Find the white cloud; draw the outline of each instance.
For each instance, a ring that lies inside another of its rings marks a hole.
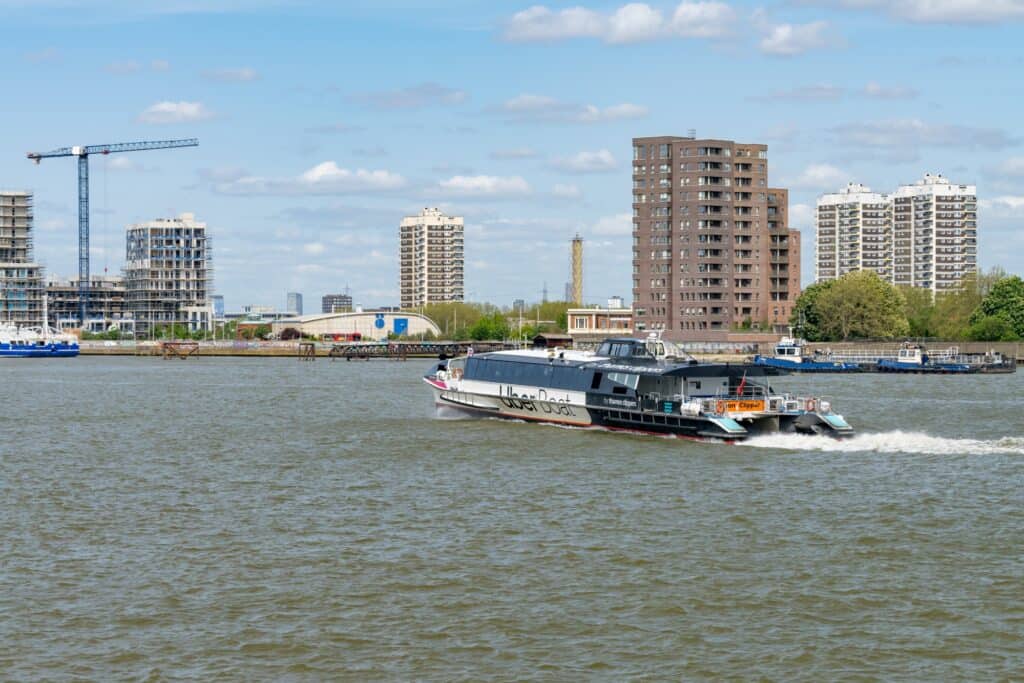
[[[561,101],[553,97],[530,94],[520,94],[491,109],[515,122],[593,123],[641,118],[647,115],[648,111],[646,107],[630,103],[623,103],[602,108],[592,104],[584,105]]]
[[[112,155],[106,163],[106,168],[111,171],[144,172],[155,170],[154,168],[148,167],[143,165],[129,155],[121,155]]]
[[[767,35],[760,43],[761,52],[778,56],[795,56],[811,50],[824,48],[829,46],[829,41],[825,34],[829,27],[828,22],[819,20],[805,24],[776,24],[767,28]]]
[[[583,151],[570,157],[553,159],[550,165],[560,170],[572,173],[595,173],[612,171],[616,169],[618,164],[611,152],[605,148],[597,151]]]
[[[213,113],[206,109],[202,103],[181,101],[179,102],[164,101],[153,104],[139,115],[138,120],[143,123],[160,124],[195,122],[213,118]]]
[[[582,192],[579,187],[573,184],[557,184],[552,188],[551,195],[558,199],[578,199],[582,198]]]
[[[490,158],[498,160],[505,160],[528,159],[536,158],[538,154],[534,149],[526,147],[517,148],[502,150],[496,150],[490,153]]]
[[[765,95],[754,96],[749,99],[763,101],[812,101],[835,100],[841,99],[845,93],[845,88],[829,84],[815,84],[817,85],[801,86],[783,90],[777,90]]]
[[[815,218],[815,208],[807,204],[798,203],[790,205],[789,210],[789,227],[801,229],[813,227]]]
[[[1024,0],[837,0],[829,3],[859,9],[874,9],[885,10],[893,17],[915,23],[984,24],[1024,19]]]
[[[719,2],[682,2],[677,6],[672,19],[672,30],[678,35],[686,37],[707,38],[717,38],[727,35],[736,18],[734,10],[727,4]]]
[[[1024,157],[1012,157],[1007,159],[997,166],[994,174],[1016,177],[1024,177]]]
[[[153,71],[161,72],[170,70],[170,63],[166,60],[162,60],[158,59],[151,62],[150,67]]]
[[[863,94],[868,97],[879,99],[911,99],[917,97],[917,91],[912,88],[901,86],[883,86],[873,81],[866,84],[863,90]]]
[[[1004,195],[987,199],[983,199],[978,202],[980,208],[991,211],[998,215],[1017,218],[1024,209],[1024,196]]]
[[[468,99],[468,94],[464,91],[447,87],[436,83],[429,82],[413,86],[389,91],[372,92],[353,95],[350,99],[375,108],[386,109],[412,109],[443,105],[455,105],[463,103]]]
[[[581,7],[574,7],[555,12],[545,6],[536,5],[515,14],[508,23],[505,34],[506,39],[514,41],[548,41],[582,37],[600,37],[606,29],[606,19],[598,13]]]
[[[591,227],[590,232],[595,235],[612,236],[627,236],[632,234],[633,227],[632,216],[628,213],[621,213],[613,215],[602,217]]]
[[[844,171],[828,164],[810,164],[798,176],[784,180],[783,185],[792,189],[815,190],[837,190],[846,184],[849,180],[848,174]]]
[[[311,242],[303,245],[303,251],[308,254],[313,255],[320,255],[326,251],[326,247],[323,243],[319,242]]]
[[[645,41],[659,36],[665,28],[665,22],[661,12],[644,3],[631,3],[618,8],[609,19],[606,40],[611,43],[628,43]]]
[[[980,128],[951,124],[932,124],[916,119],[883,121],[843,124],[832,129],[837,141],[846,145],[888,148],[930,146],[948,146],[974,148],[998,149],[1017,144],[1019,140],[1012,138],[1002,129]]]
[[[259,80],[260,76],[256,70],[247,67],[241,68],[224,68],[207,70],[202,72],[202,76],[207,80],[223,83],[244,83]]]
[[[404,188],[407,182],[401,175],[385,170],[367,170],[363,169],[351,170],[339,167],[334,161],[327,161],[314,166],[297,177],[285,178],[273,178],[245,175],[214,184],[214,190],[222,194],[243,195],[322,195],[389,191]]]
[[[529,185],[521,176],[510,176],[506,177],[482,175],[471,176],[457,175],[439,182],[438,189],[443,193],[455,196],[466,197],[495,198],[521,196],[528,195],[531,190]]]
[[[634,2],[623,5],[608,14],[578,6],[556,11],[542,5],[536,5],[513,15],[506,25],[504,37],[508,40],[518,42],[554,41],[578,38],[595,38],[611,44],[631,43],[676,37],[695,38],[718,38],[727,34],[735,19],[735,13],[729,5],[715,1],[683,2],[675,8],[671,18],[667,20],[661,10],[641,2]]]

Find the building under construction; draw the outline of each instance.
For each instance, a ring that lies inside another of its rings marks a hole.
[[[185,213],[176,218],[156,220],[128,226],[126,238],[125,290],[126,308],[135,321],[137,338],[144,338],[155,333],[157,328],[173,325],[186,326],[190,331],[211,330],[213,316],[211,299],[213,280],[212,252],[206,224],[196,221],[193,214]]]
[[[91,275],[90,280],[88,303],[89,317],[84,326],[85,330],[91,332],[105,332],[112,327],[122,330],[133,330],[133,325],[125,306],[125,287],[124,280],[121,276]],[[80,292],[78,277],[63,279],[50,276],[46,280],[46,289],[48,301],[48,317],[51,327],[58,329],[80,326]]]
[[[32,230],[33,214],[33,194],[27,191],[0,191],[0,322],[8,322],[23,326],[41,326],[43,322],[43,299],[45,291],[43,281],[43,268],[33,260]]]

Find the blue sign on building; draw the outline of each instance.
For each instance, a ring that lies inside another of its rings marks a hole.
[[[374,326],[378,329],[384,329],[385,325],[385,320],[384,314],[378,313],[375,317]]]
[[[408,333],[408,318],[394,318],[393,330],[396,335],[404,335]]]

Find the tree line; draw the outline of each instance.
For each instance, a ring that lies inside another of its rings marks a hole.
[[[441,330],[441,338],[455,341],[474,340],[500,340],[514,338],[531,338],[542,332],[564,332],[567,327],[567,311],[573,304],[562,301],[552,301],[532,304],[524,307],[522,313],[512,308],[501,308],[493,304],[453,302],[429,304],[421,308],[409,309],[407,311],[421,313],[435,322]]]
[[[893,285],[869,270],[851,272],[835,280],[820,282],[806,288],[798,298],[790,321],[796,333],[809,341],[841,341],[856,339],[936,338],[959,341],[1016,341],[1024,338],[1024,280],[997,268],[987,272],[967,275],[956,289],[933,296],[929,289]]]

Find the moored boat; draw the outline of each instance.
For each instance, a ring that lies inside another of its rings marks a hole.
[[[761,433],[790,432],[851,436],[853,429],[822,397],[792,395],[775,391],[766,380],[774,370],[753,364],[700,363],[667,342],[652,337],[647,339],[617,338],[605,340],[595,353],[556,349],[501,351],[439,361],[423,379],[432,388],[437,405],[476,415],[690,437],[738,440]]]
[[[10,323],[0,323],[0,358],[6,358],[73,357],[79,355],[79,344],[76,336],[59,333],[55,333],[47,327],[39,328],[20,328]]]
[[[859,372],[863,370],[859,363],[836,360],[825,354],[817,352],[811,357],[804,354],[805,342],[801,339],[784,337],[774,346],[774,356],[755,355],[752,360],[753,364],[797,373],[820,372],[838,373],[847,372]]]
[[[981,366],[957,361],[958,350],[950,349],[946,354],[930,356],[920,345],[907,343],[902,345],[897,354],[896,358],[879,358],[876,367],[879,372],[913,373],[918,374],[963,374],[980,372]]]

